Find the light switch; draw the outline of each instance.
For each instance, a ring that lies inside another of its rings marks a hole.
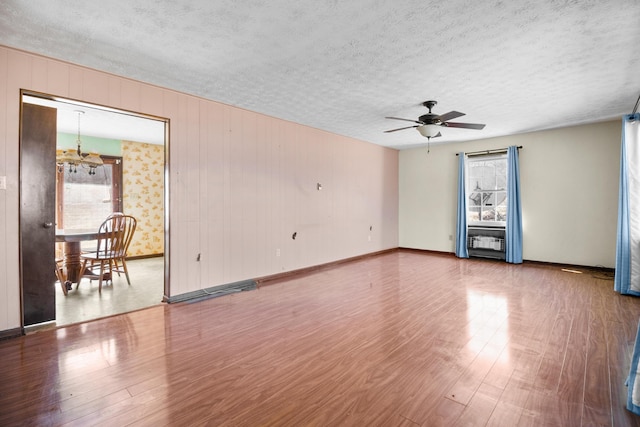
[[[6,190],[6,176],[0,176],[0,190]]]

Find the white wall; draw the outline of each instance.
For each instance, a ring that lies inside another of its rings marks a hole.
[[[19,251],[19,120],[20,88],[153,115],[170,119],[169,163],[170,267],[171,296],[208,287],[292,270],[373,252],[398,246],[398,152],[377,146],[214,102],[0,46],[0,176],[7,176],[7,190],[0,190],[0,331],[16,328],[21,325]],[[316,189],[316,183],[322,183],[322,191]],[[298,239],[290,238],[295,231]]]
[[[455,232],[457,173],[457,152],[502,148],[512,145],[522,145],[520,152],[520,164],[524,238],[523,255],[525,260],[593,266],[615,267],[615,257],[621,121],[608,122],[462,143],[432,146],[429,155],[425,149],[404,150],[400,154],[400,247],[449,252],[455,252],[455,241],[449,239]]]

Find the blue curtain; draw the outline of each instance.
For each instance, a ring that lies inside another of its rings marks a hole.
[[[639,176],[636,170],[640,164],[640,151],[638,147],[638,133],[640,114],[623,116],[620,165],[620,174],[616,255],[616,263],[614,285],[614,290],[622,294],[640,295],[640,273],[638,266],[640,262],[640,249],[636,243],[640,242],[640,232],[638,225],[640,218],[640,211],[636,194],[640,189],[638,181]]]
[[[455,252],[457,257],[464,258],[469,258],[467,247],[467,212],[466,203],[465,180],[465,155],[463,151],[457,154],[459,159],[458,178],[458,191],[457,198],[458,202],[457,207],[456,238],[456,247]]]
[[[640,169],[640,113],[624,116],[622,122],[619,193],[615,276],[614,283],[614,290],[622,294],[640,296]],[[640,416],[640,325],[639,325],[632,356],[629,376],[626,383],[628,387],[627,409]]]
[[[520,188],[519,169],[518,152],[516,146],[510,146],[507,150],[507,216],[505,236],[506,240],[506,261],[510,263],[522,263],[522,242],[523,238]]]

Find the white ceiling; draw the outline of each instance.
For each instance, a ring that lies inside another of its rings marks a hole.
[[[57,131],[72,134],[80,132],[80,136],[91,136],[109,139],[132,141],[161,145],[165,143],[165,121],[143,117],[122,111],[98,107],[59,98],[49,99],[35,96],[25,95],[23,101],[27,103],[41,105],[57,109]]]
[[[487,124],[483,131],[445,128],[440,143],[500,136],[619,118],[630,113],[640,92],[640,1],[636,0],[449,0],[445,2],[426,0],[249,0],[242,2],[234,0],[104,0],[100,2],[73,0],[4,0],[0,5],[0,44],[33,52],[177,90],[396,149],[426,144],[426,139],[411,129],[388,134],[383,132],[409,123],[384,119],[385,115],[413,119],[428,111],[419,104],[428,99],[438,100],[435,114],[455,110],[467,113],[457,121]]]

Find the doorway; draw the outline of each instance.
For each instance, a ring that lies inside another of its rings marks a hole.
[[[139,224],[128,252],[127,264],[131,279],[129,284],[125,277],[114,274],[110,283],[99,292],[97,282],[82,277],[65,293],[51,270],[51,277],[29,286],[27,269],[43,261],[21,250],[21,269],[23,300],[23,315],[33,297],[24,292],[28,288],[55,289],[55,298],[45,297],[43,303],[53,307],[55,325],[60,326],[131,311],[159,304],[169,295],[168,264],[168,225],[165,202],[168,198],[168,188],[166,184],[168,119],[135,112],[126,111],[24,90],[21,97],[22,106],[35,105],[55,110],[57,116],[55,146],[41,151],[56,152],[56,161],[47,160],[48,165],[32,165],[24,160],[23,143],[21,140],[21,177],[26,176],[38,169],[55,171],[47,179],[56,190],[46,193],[45,200],[55,204],[55,237],[34,237],[30,227],[21,227],[21,241],[33,242],[37,246],[55,248],[55,259],[67,268],[72,268],[65,258],[66,243],[55,243],[60,233],[68,235],[71,230],[96,230],[107,216],[115,212],[123,212],[137,218]],[[61,152],[77,154],[83,159],[90,155],[100,155],[100,166],[90,167],[93,163],[69,161]],[[95,250],[96,241],[82,241],[80,253]],[[43,318],[39,321],[23,316],[24,327],[50,320]],[[21,186],[21,200],[31,198]],[[21,130],[27,127],[21,122]],[[28,211],[38,210],[31,206]],[[41,140],[41,144],[52,144]]]

